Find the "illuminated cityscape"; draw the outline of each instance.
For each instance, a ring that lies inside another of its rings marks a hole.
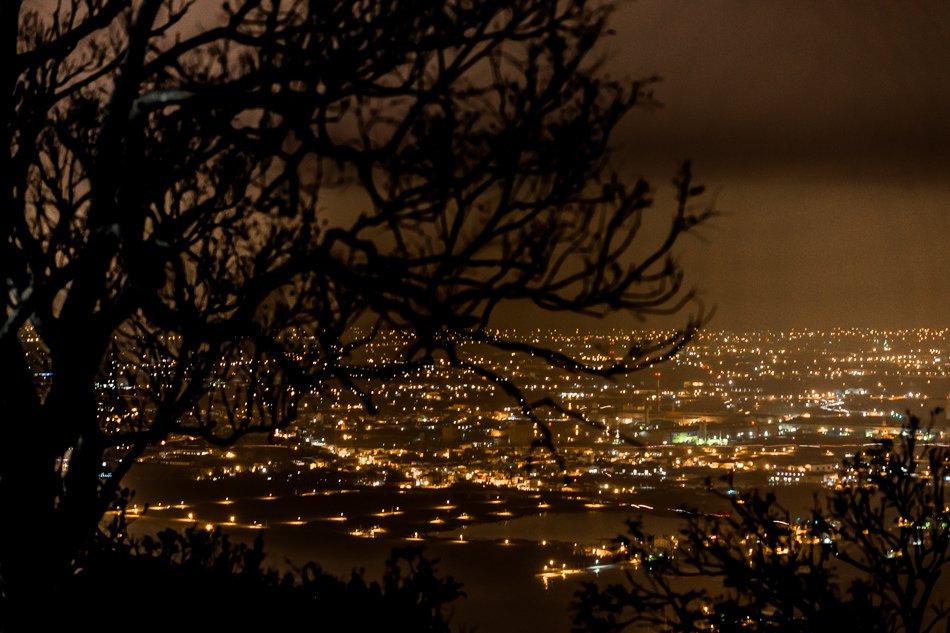
[[[552,431],[557,454],[533,445],[538,433],[513,402],[482,379],[437,366],[373,388],[378,411],[370,415],[345,393],[304,397],[299,421],[270,438],[254,437],[224,449],[174,436],[139,459],[127,482],[137,492],[131,512],[145,531],[164,525],[197,525],[247,536],[261,530],[278,552],[296,553],[300,542],[340,543],[347,552],[369,539],[385,544],[423,542],[451,561],[442,550],[463,545],[521,551],[515,572],[541,586],[564,579],[562,593],[574,577],[610,572],[624,517],[642,515],[658,529],[657,548],[675,545],[680,504],[724,512],[708,488],[783,488],[805,500],[816,490],[832,489],[850,477],[841,464],[857,450],[898,432],[908,410],[922,414],[946,405],[950,387],[950,330],[915,329],[890,331],[852,330],[734,333],[706,332],[668,363],[618,382],[563,373],[544,364],[516,367],[509,358],[497,352],[481,361],[514,378],[526,392],[543,388],[564,401],[566,411],[583,415],[592,425],[567,414],[553,413],[544,421]],[[619,333],[535,333],[524,336],[594,360],[610,359]],[[942,441],[950,430],[944,413],[924,433],[924,440]],[[338,560],[341,570],[360,562],[358,555]],[[377,353],[385,354],[395,342],[382,337]],[[566,539],[557,524],[571,525]]]

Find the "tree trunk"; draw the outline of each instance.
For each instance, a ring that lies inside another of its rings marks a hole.
[[[0,382],[0,492],[0,505],[4,514],[0,527],[0,586],[4,595],[5,611],[1,620],[6,626],[5,630],[35,630],[35,616],[57,574],[55,546],[57,533],[56,501],[59,483],[55,470],[56,458],[44,437],[54,431],[44,425],[33,379],[19,343],[14,337],[6,337],[0,344],[0,363],[4,368],[5,379]]]

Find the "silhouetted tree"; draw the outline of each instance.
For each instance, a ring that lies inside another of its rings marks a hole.
[[[632,521],[626,556],[635,564],[627,573],[628,582],[602,588],[587,582],[575,598],[575,629],[594,631],[836,631],[847,630],[913,633],[947,630],[950,618],[946,580],[940,578],[950,562],[950,512],[944,490],[950,474],[950,453],[945,446],[921,441],[930,434],[913,415],[899,434],[847,459],[839,473],[839,484],[817,501],[810,517],[796,521],[771,492],[720,493],[731,502],[728,516],[691,513],[676,546],[657,550],[637,523]]]
[[[702,315],[662,340],[630,340],[621,356],[599,365],[499,334],[490,327],[498,306],[514,303],[594,318],[616,310],[636,317],[679,310],[692,298],[670,253],[679,237],[709,215],[686,164],[676,179],[676,205],[663,236],[646,240],[640,229],[654,200],[646,181],[625,182],[607,165],[608,143],[617,121],[636,104],[651,103],[651,81],[625,82],[604,77],[595,48],[605,32],[610,6],[582,1],[504,0],[497,2],[405,0],[230,0],[217,7],[202,0],[9,0],[0,4],[0,136],[0,256],[6,285],[0,339],[0,503],[7,513],[0,525],[0,576],[3,594],[16,606],[37,598],[90,538],[124,475],[146,447],[173,432],[224,445],[250,432],[274,430],[294,419],[299,396],[341,386],[372,408],[371,382],[403,375],[437,359],[489,380],[513,397],[551,443],[538,411],[557,403],[525,393],[510,379],[479,363],[478,345],[541,358],[565,370],[616,377],[670,357],[690,338]],[[388,329],[413,334],[385,358],[368,358],[366,351]]]

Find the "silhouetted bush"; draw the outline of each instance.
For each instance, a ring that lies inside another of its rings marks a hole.
[[[815,502],[809,516],[794,519],[772,493],[730,491],[716,493],[729,502],[729,514],[689,513],[678,544],[659,548],[637,521],[630,521],[629,537],[622,539],[630,565],[626,583],[600,586],[587,582],[574,598],[575,631],[723,631],[840,632],[844,630],[913,633],[950,630],[950,608],[947,604],[948,587],[941,577],[950,562],[950,507],[946,498],[946,483],[950,478],[950,452],[946,446],[929,441],[933,434],[911,415],[895,437],[879,440],[871,450],[859,451],[841,465],[836,486]]]
[[[312,562],[292,571],[281,572],[264,566],[264,539],[259,535],[251,545],[234,541],[218,528],[210,531],[193,526],[181,531],[166,529],[153,536],[129,540],[121,519],[111,525],[77,563],[75,571],[60,588],[52,603],[58,606],[52,613],[37,614],[37,623],[73,628],[80,625],[93,629],[118,627],[141,631],[293,631],[301,629],[323,631],[412,631],[437,633],[449,631],[449,603],[464,595],[459,582],[436,575],[436,561],[423,557],[421,545],[394,549],[380,581],[367,581],[362,571],[354,570],[348,579],[334,576]]]

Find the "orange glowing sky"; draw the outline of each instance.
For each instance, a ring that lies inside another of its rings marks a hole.
[[[642,0],[621,3],[613,24],[618,34],[610,43],[612,73],[633,77],[660,74],[664,79],[655,92],[665,107],[659,111],[633,113],[622,131],[622,157],[631,169],[665,183],[679,158],[691,157],[702,180],[716,193],[723,215],[703,231],[704,240],[686,239],[682,253],[690,279],[702,289],[705,301],[718,307],[711,327],[730,329],[803,326],[950,326],[950,55],[950,4],[920,1],[841,3],[807,0],[762,2]]]
[[[721,329],[858,326],[889,327],[950,326],[950,36],[950,3],[918,0],[843,2],[820,0],[618,0],[613,26],[617,34],[607,43],[608,67],[614,76],[639,78],[655,74],[664,77],[655,94],[664,105],[661,110],[633,112],[618,132],[618,159],[630,173],[651,177],[661,203],[669,200],[667,184],[681,159],[692,158],[696,174],[716,195],[722,215],[703,230],[700,239],[686,238],[680,251],[689,279],[718,312],[709,327]],[[562,315],[531,315],[529,325],[580,325]],[[218,3],[202,0],[195,8],[198,24],[219,8]],[[639,324],[618,316],[602,325],[626,327]],[[512,324],[517,324],[521,307],[507,311]]]

